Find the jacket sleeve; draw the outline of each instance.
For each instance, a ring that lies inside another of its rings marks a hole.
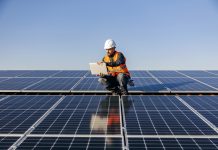
[[[121,53],[119,53],[117,61],[113,62],[113,61],[105,64],[108,66],[109,66],[113,67],[118,66],[122,64],[125,64],[125,58],[123,54]]]

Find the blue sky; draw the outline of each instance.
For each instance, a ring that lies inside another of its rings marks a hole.
[[[218,69],[218,0],[108,0],[24,0],[0,0],[0,69],[89,69],[88,63],[97,61],[102,59],[105,54],[103,47],[106,39],[111,38],[115,40],[117,44],[117,49],[123,52],[127,59],[127,64],[130,69],[148,69],[157,70],[161,69],[165,70],[174,69]]]

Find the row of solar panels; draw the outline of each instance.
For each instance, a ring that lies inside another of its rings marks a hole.
[[[11,78],[0,78],[0,90],[60,90],[64,91],[65,90],[70,91],[68,90],[79,91],[105,91],[105,87],[98,82],[98,78],[94,77],[84,77],[62,78],[51,77],[38,78],[15,77]],[[187,77],[178,77],[170,78],[172,77],[163,78],[157,77],[159,78],[153,77],[146,78],[138,77],[133,77],[135,85],[134,87],[129,87],[129,91],[218,91],[218,77],[208,78],[201,78],[197,77],[193,78]]]
[[[51,70],[0,70],[0,77],[84,77],[82,76],[91,77],[96,77],[96,76],[89,74],[91,73],[87,70],[73,70],[69,71]],[[172,77],[170,78],[177,77],[184,77],[188,76],[193,77],[218,77],[218,70],[213,70],[205,71],[207,70],[202,71],[198,70],[190,71],[175,71],[171,70],[163,71],[165,70],[160,71],[144,70],[130,70],[131,76],[134,77],[149,77],[147,78],[156,77]]]
[[[120,101],[118,96],[9,96],[5,96],[0,96],[0,148],[8,148],[14,144],[18,139],[23,137],[25,140],[18,145],[18,149],[47,148],[65,148],[84,149],[88,148],[93,149],[113,148],[118,149],[124,149],[124,139],[123,134],[126,135],[127,146],[131,149],[148,148],[162,149],[166,148],[177,149],[193,148],[200,149],[218,149],[218,96],[123,96]],[[122,134],[123,125],[126,128]],[[121,111],[121,104],[123,108]]]

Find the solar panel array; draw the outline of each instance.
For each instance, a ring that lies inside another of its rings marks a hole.
[[[163,95],[133,95],[118,97],[120,96],[100,95],[0,95],[0,149],[207,149],[209,150],[218,149],[218,95]],[[91,75],[89,71],[58,71],[54,70],[46,71],[37,71],[0,71],[0,89],[3,94],[6,91],[49,91],[68,91],[79,91],[83,93],[91,91],[100,92],[105,91],[104,87],[98,83],[98,77]],[[218,71],[154,71],[132,70],[132,77],[136,85],[135,87],[129,87],[130,93],[138,91],[162,93],[175,92],[197,92],[216,93],[218,85],[215,81],[218,80]]]
[[[106,92],[105,88],[98,82],[98,77],[90,74],[90,72],[85,70],[81,71],[59,71],[52,70],[48,71],[0,71],[0,90],[3,91],[14,90],[21,91],[19,90],[26,91],[44,90],[53,91],[85,91]],[[218,75],[217,71],[154,71],[132,70],[134,71],[131,71],[132,77],[136,84],[136,87],[129,87],[129,91],[150,92],[174,92],[178,91],[183,92],[202,92],[206,91],[211,92],[218,92]]]

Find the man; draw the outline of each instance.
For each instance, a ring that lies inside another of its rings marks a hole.
[[[107,54],[104,57],[101,62],[98,62],[99,66],[102,63],[106,63],[107,68],[108,72],[109,75],[106,75],[100,74],[99,82],[104,85],[105,85],[107,90],[111,91],[113,95],[128,95],[128,92],[127,85],[130,79],[130,74],[126,65],[126,60],[123,54],[122,53],[115,50],[116,48],[116,44],[112,39],[108,39],[105,43],[104,48],[105,49]]]

